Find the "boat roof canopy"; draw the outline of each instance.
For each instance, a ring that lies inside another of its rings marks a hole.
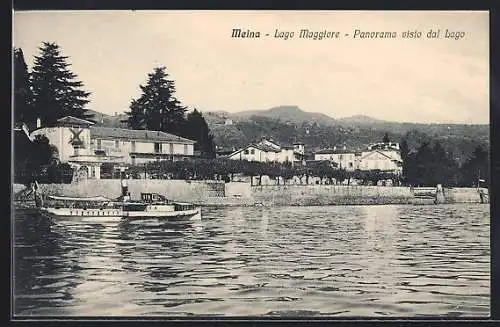
[[[112,199],[107,198],[103,196],[87,197],[75,197],[57,196],[51,195],[46,198],[48,198],[53,200],[72,201],[92,202],[95,202],[112,201]]]

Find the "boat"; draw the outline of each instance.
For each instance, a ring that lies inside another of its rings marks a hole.
[[[137,219],[155,218],[162,219],[182,219],[197,220],[201,219],[201,208],[191,203],[172,201],[168,200],[165,196],[155,193],[141,193],[141,200],[136,200],[130,199],[130,193],[127,192],[127,187],[122,184],[122,194],[118,199],[113,199],[101,196],[89,197],[78,197],[58,196],[52,195],[42,196],[35,194],[38,209],[41,214],[50,218],[65,217],[73,217],[96,218],[104,220]]]
[[[94,218],[121,219],[125,218],[136,219],[154,218],[183,219],[201,219],[201,209],[193,204],[181,202],[173,202],[156,193],[141,193],[141,200],[135,200],[119,201],[100,196],[94,197],[77,197],[55,196],[51,195],[44,197],[43,203],[38,209],[41,214],[50,218],[59,217],[79,217]]]

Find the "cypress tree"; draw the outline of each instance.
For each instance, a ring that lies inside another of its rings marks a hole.
[[[195,150],[200,151],[202,157],[213,158],[215,157],[215,145],[213,140],[213,136],[210,132],[210,130],[201,112],[200,112],[195,108],[192,112],[188,113],[183,135],[185,137],[193,140],[197,142],[195,145]]]
[[[19,124],[35,121],[34,117],[29,115],[33,115],[32,104],[33,96],[30,84],[30,77],[22,49],[16,48],[14,52],[13,64],[14,68],[13,72],[14,76],[14,123]]]

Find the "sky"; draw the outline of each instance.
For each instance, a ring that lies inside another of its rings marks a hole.
[[[177,98],[191,110],[236,112],[246,110],[263,110],[282,105],[295,105],[306,111],[323,113],[335,118],[364,115],[384,120],[429,123],[458,123],[489,124],[489,17],[487,11],[458,11],[450,12],[426,11],[224,11],[37,11],[13,12],[13,46],[22,49],[30,70],[35,56],[39,54],[39,47],[44,41],[57,43],[70,64],[70,68],[84,84],[85,90],[91,92],[88,108],[108,114],[121,113],[128,110],[131,100],[140,96],[140,85],[144,85],[148,74],[156,67],[165,66],[170,79],[175,81]],[[340,38],[318,40],[299,38],[300,29],[339,32]],[[362,32],[393,31],[399,35],[393,39],[352,38],[356,28]],[[233,28],[261,32],[261,38],[231,38]],[[403,31],[421,31],[421,37],[412,39],[401,37]],[[294,32],[294,37],[286,40],[273,37],[278,32]],[[445,38],[446,29],[449,33],[464,32],[462,39]],[[427,32],[440,30],[440,38],[426,38]]]

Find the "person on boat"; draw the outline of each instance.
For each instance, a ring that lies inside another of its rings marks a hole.
[[[122,197],[123,201],[126,201],[130,199],[130,194],[128,190],[127,177],[128,176],[124,176],[126,177],[121,180],[122,192]]]
[[[35,179],[35,181],[32,185],[33,194],[34,194],[35,205],[39,208],[43,206],[43,200],[41,195],[39,194],[38,190],[39,188],[38,183]]]

